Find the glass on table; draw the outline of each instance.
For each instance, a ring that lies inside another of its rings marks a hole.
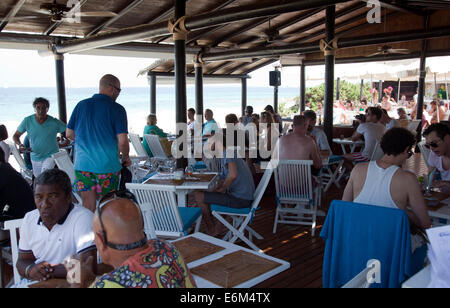
[[[193,176],[194,168],[192,166],[188,165],[185,169],[185,173],[187,177],[191,177]]]

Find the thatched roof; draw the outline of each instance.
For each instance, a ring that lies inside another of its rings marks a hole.
[[[318,48],[320,40],[325,38],[325,1],[310,0],[302,1],[258,0],[186,0],[186,21],[195,21],[217,15],[291,3],[311,3],[310,7],[292,11],[252,18],[253,16],[235,21],[200,27],[189,31],[186,40],[187,52],[193,58],[199,55],[204,57],[204,74],[246,74],[280,59],[279,50],[286,47],[299,46],[292,52],[286,51],[290,56],[288,63],[295,64],[297,58],[307,64],[322,63],[324,56]],[[141,31],[142,25],[157,25],[166,23],[174,14],[173,1],[161,0],[57,0],[59,4],[80,4],[82,16],[65,12],[61,21],[54,20],[40,8],[45,3],[53,4],[53,0],[1,0],[0,5],[0,47],[10,47],[44,49],[49,45],[54,51],[56,46],[68,46],[74,42],[96,41],[111,34],[131,33],[135,29]],[[370,9],[365,1],[328,1],[329,5],[336,2],[336,36],[340,39],[349,41],[348,46],[337,49],[336,62],[350,62],[381,59],[418,57],[423,46],[423,39],[410,37],[406,40],[397,38],[409,34],[420,33],[429,30],[450,28],[450,1],[438,0],[382,0],[381,23],[368,24],[367,16]],[[173,39],[164,25],[160,35],[141,36],[137,39],[126,39],[118,44],[103,44],[94,52],[102,54],[120,53],[132,56],[155,57],[170,59],[151,66],[152,72],[172,72],[174,67],[173,55]],[[428,40],[427,54],[432,55],[450,55],[450,34],[440,32]],[[351,47],[352,39],[388,36],[399,33],[389,43],[365,44]],[[190,60],[186,67],[189,74],[195,70],[193,64]],[[405,49],[400,53],[391,54],[387,49]],[[96,12],[99,17],[84,17],[87,12]],[[239,58],[241,52],[252,52],[248,57]],[[255,51],[265,51],[274,50],[261,55]],[[301,46],[308,46],[308,50],[303,53]],[[64,17],[76,18],[72,23]],[[234,55],[229,59],[224,59],[223,55]],[[82,52],[80,49],[69,52]],[[59,15],[54,12],[53,19]]]

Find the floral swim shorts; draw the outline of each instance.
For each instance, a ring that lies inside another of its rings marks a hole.
[[[80,171],[75,171],[76,180],[74,181],[73,188],[76,192],[91,191],[95,191],[100,194],[103,195],[114,190],[118,189],[119,183],[119,178],[120,172],[114,173],[100,174],[88,172]]]

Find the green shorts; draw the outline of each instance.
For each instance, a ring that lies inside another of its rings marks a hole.
[[[119,185],[119,178],[120,172],[115,173],[99,174],[89,172],[79,171],[75,171],[75,175],[76,179],[74,182],[73,187],[74,191],[79,192],[90,191],[94,191],[102,195],[104,195],[110,192],[118,189]]]

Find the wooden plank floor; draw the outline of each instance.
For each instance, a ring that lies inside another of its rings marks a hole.
[[[316,232],[314,237],[311,236],[311,228],[302,226],[279,224],[275,234],[272,233],[276,207],[275,196],[275,191],[272,181],[272,186],[267,189],[251,226],[265,238],[262,240],[253,239],[254,243],[268,255],[288,261],[292,265],[289,269],[257,285],[257,288],[322,288],[322,266],[324,249],[325,247],[324,242],[319,236],[325,217],[318,217]],[[326,213],[332,200],[342,198],[343,189],[345,185],[344,181],[341,181],[341,189],[337,189],[334,185],[322,196],[322,205],[319,209]],[[404,168],[413,172],[417,175],[421,175],[427,172],[426,166],[420,154],[416,154],[408,160]],[[6,282],[12,275],[12,269],[7,265],[5,266]],[[242,242],[236,242],[236,244],[241,245],[247,248]],[[188,201],[191,205],[192,199],[190,195]]]

